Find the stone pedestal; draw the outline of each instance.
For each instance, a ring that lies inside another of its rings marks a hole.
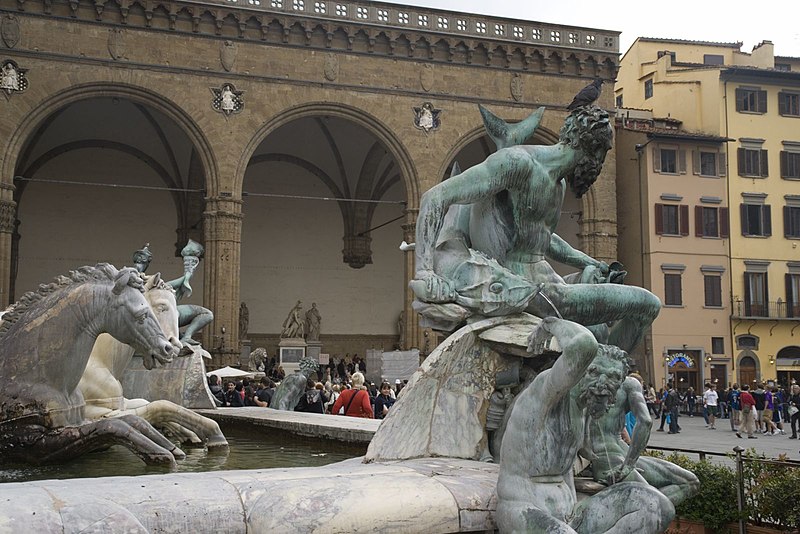
[[[313,358],[317,362],[319,362],[319,356],[321,353],[322,343],[318,341],[308,341],[307,346],[306,353],[307,357]]]
[[[283,338],[279,344],[279,365],[282,366],[287,376],[299,370],[299,361],[305,356],[308,345],[303,338]]]
[[[210,358],[209,354],[201,346],[194,346],[191,355],[175,357],[171,363],[148,370],[144,368],[141,357],[134,356],[125,371],[121,380],[125,397],[129,399],[143,398],[149,401],[166,400],[191,409],[215,408],[214,396],[209,389],[205,372],[204,357]]]
[[[251,340],[240,340],[240,354],[239,361],[244,365],[248,365],[250,360],[251,346]]]

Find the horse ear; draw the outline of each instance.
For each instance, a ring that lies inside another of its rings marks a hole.
[[[124,269],[120,271],[115,280],[115,284],[113,290],[112,290],[114,295],[119,295],[129,284],[132,273],[130,269]]]
[[[145,290],[150,290],[154,288],[158,287],[161,282],[161,273],[159,272],[152,276],[146,277]]]

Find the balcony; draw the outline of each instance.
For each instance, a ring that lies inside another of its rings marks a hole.
[[[747,302],[743,300],[733,300],[733,318],[763,319],[777,319],[796,320],[800,321],[800,304],[795,303],[790,306],[788,303],[780,300],[776,301],[762,302],[758,303],[754,302]]]

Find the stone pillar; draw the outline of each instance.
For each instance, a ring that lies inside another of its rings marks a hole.
[[[413,348],[423,349],[425,340],[423,336],[423,329],[420,328],[418,315],[413,309],[411,305],[414,297],[412,291],[409,289],[408,284],[415,274],[415,251],[405,251],[405,275],[404,298],[404,318],[405,346],[401,347],[402,350],[407,350]],[[418,213],[418,209],[409,209],[405,211],[406,221],[402,226],[406,243],[414,243],[416,240],[416,221]]]
[[[239,359],[238,318],[240,298],[240,267],[242,216],[241,209],[242,201],[229,198],[206,198],[206,209],[203,214],[204,222],[205,248],[203,301],[205,306],[214,312],[214,320],[204,332],[203,344],[213,356],[215,365],[223,366],[237,363]]]
[[[597,259],[610,263],[617,260],[617,244],[616,167],[615,150],[610,150],[607,155],[601,173],[588,194],[583,197],[583,217],[581,221],[581,247],[584,252]]]
[[[13,198],[14,186],[10,184],[0,183],[0,258],[3,258],[0,262],[0,311],[10,304],[11,275],[12,267],[12,241],[15,228],[17,206]]]

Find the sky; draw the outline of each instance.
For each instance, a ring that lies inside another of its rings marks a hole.
[[[404,1],[384,0],[390,3],[421,6],[437,9],[498,16],[525,20],[620,31],[620,54],[624,53],[637,37],[652,37],[724,42],[743,42],[742,52],[750,52],[755,45],[765,40],[773,41],[776,55],[800,57],[800,26],[797,22],[797,15],[800,9],[796,0],[763,0],[755,4],[751,1],[733,0],[726,2],[714,2],[707,0],[673,0],[666,2],[656,2],[621,0],[606,1],[564,0],[545,2],[538,0],[408,0]]]

